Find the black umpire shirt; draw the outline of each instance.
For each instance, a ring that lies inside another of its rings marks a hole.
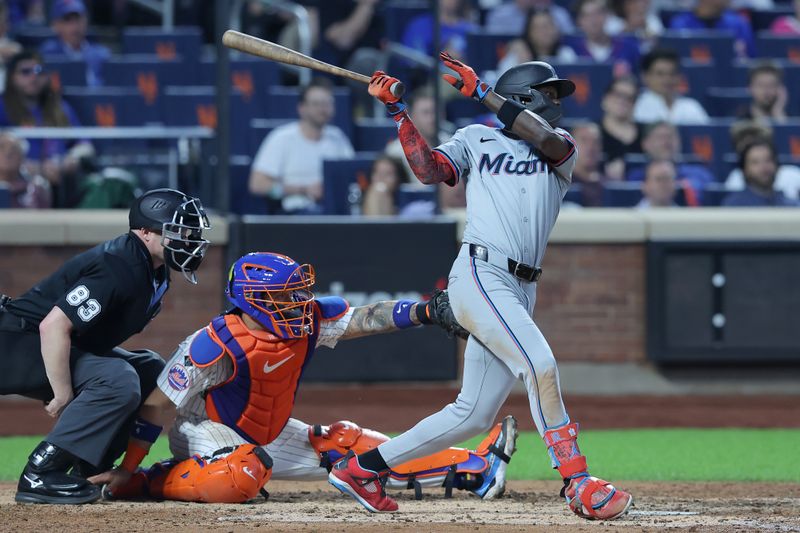
[[[169,285],[168,268],[164,265],[154,270],[151,257],[143,242],[132,232],[98,245],[68,260],[54,273],[21,296],[6,305],[8,311],[32,324],[38,325],[54,306],[59,307],[72,322],[72,345],[96,355],[106,353],[143,329],[160,310],[161,300]]]

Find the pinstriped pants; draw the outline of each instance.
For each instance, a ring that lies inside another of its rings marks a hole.
[[[533,419],[540,434],[546,430],[569,422],[561,396],[558,370],[552,351],[532,318],[537,285],[519,280],[506,271],[469,256],[468,247],[464,244],[450,272],[448,290],[453,311],[457,319],[471,334],[466,347],[461,391],[455,401],[420,422],[410,430],[381,445],[379,449],[383,458],[390,467],[453,445],[489,429],[517,379],[522,380],[527,390]]]

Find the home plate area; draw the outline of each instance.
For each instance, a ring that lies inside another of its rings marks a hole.
[[[86,506],[51,506],[14,504],[14,485],[3,485],[0,491],[0,531],[41,531],[42,523],[52,530],[106,531],[110,529],[147,532],[183,530],[246,531],[267,528],[271,531],[374,531],[375,525],[406,531],[596,531],[601,530],[660,531],[665,528],[710,531],[752,531],[800,532],[800,485],[748,483],[619,483],[635,495],[635,505],[626,516],[614,522],[592,523],[572,515],[558,494],[561,484],[556,481],[510,481],[505,497],[492,501],[483,501],[463,493],[456,493],[452,499],[444,499],[442,491],[427,490],[422,501],[414,501],[412,491],[396,493],[401,511],[393,514],[371,514],[324,482],[274,482],[268,483],[269,499],[241,505],[193,504],[178,502],[104,502]]]

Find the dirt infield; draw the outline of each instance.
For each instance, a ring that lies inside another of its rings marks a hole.
[[[797,415],[798,396],[780,395],[727,395],[703,396],[566,396],[565,403],[572,419],[579,422],[584,429],[681,427],[741,427],[758,428],[781,427],[793,428],[800,427],[800,419]],[[352,420],[363,426],[387,432],[403,431],[455,399],[459,389],[453,384],[421,385],[400,385],[302,386],[292,416],[309,423],[328,423],[343,419]],[[0,401],[0,435],[45,435],[54,423],[46,414],[40,402],[22,400],[18,401]],[[526,395],[514,393],[510,396],[499,415],[514,414],[523,430],[534,430]]]
[[[451,501],[443,498],[440,491],[428,491],[423,501],[414,501],[408,492],[399,493],[401,511],[391,515],[371,515],[325,483],[274,482],[267,485],[271,495],[269,501],[240,505],[189,504],[176,502],[148,503],[104,502],[86,506],[52,506],[20,505],[13,502],[14,486],[0,484],[0,531],[18,532],[65,531],[98,532],[119,531],[164,532],[209,530],[230,532],[264,530],[273,532],[374,531],[376,524],[382,524],[380,530],[399,531],[539,531],[556,532],[589,531],[659,531],[666,529],[693,531],[753,531],[800,532],[800,485],[695,483],[691,484],[643,483],[624,484],[636,497],[635,508],[621,520],[607,524],[586,522],[569,513],[558,495],[560,482],[517,482],[510,482],[505,498],[485,502],[459,492]]]

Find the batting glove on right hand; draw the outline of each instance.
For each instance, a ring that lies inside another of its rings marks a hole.
[[[400,83],[398,79],[390,76],[382,71],[375,71],[371,78],[368,89],[368,93],[375,97],[386,105],[389,115],[394,116],[400,113],[406,109],[405,103],[400,99],[392,94],[391,89],[396,83]]]
[[[474,70],[470,67],[457,60],[446,52],[440,52],[440,58],[445,65],[459,74],[460,79],[450,74],[443,74],[443,79],[460,91],[464,95],[475,99],[481,103],[491,88],[488,84],[481,82]]]
[[[417,315],[421,323],[426,324],[436,324],[446,331],[450,337],[457,336],[463,339],[467,339],[470,333],[459,324],[455,317],[449,302],[449,296],[447,292],[436,288],[430,301],[417,304]]]

